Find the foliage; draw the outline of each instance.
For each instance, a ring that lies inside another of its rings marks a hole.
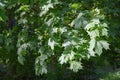
[[[103,78],[99,79],[102,80],[119,80],[120,78],[120,72],[118,70],[117,72],[111,73],[110,73]]]
[[[56,64],[58,63],[60,64],[56,66],[62,66],[68,67],[75,72],[77,72],[84,67],[82,65],[82,60],[88,60],[92,57],[99,56],[103,53],[103,49],[108,50],[109,48],[109,44],[108,42],[112,43],[114,35],[111,39],[108,37],[114,34],[112,33],[108,33],[109,26],[111,26],[109,22],[110,22],[112,15],[119,15],[118,14],[119,8],[115,8],[117,7],[114,5],[118,3],[115,3],[120,1],[118,0],[115,2],[112,0],[110,0],[112,6],[107,5],[107,7],[105,7],[108,2],[108,0],[97,0],[99,1],[91,0],[80,0],[82,1],[76,0],[65,0],[67,1],[59,0],[15,0],[13,1],[9,0],[0,1],[0,54],[0,58],[2,61],[2,63],[9,64],[8,66],[14,69],[15,65],[16,67],[17,65],[15,73],[19,73],[19,69],[22,65],[26,70],[27,68],[29,77],[33,72],[37,75],[43,74],[48,72],[49,64],[52,62]],[[22,72],[23,69],[21,71],[23,75],[27,72]],[[113,13],[115,14],[112,13],[114,9],[117,10]],[[32,69],[30,73],[29,69]]]

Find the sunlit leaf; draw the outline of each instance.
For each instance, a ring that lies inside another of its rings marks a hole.
[[[71,61],[70,64],[70,69],[74,71],[74,72],[78,72],[78,70],[82,69],[82,65],[81,62],[75,61]]]
[[[91,56],[95,56],[95,54],[94,50],[96,42],[94,38],[92,39],[91,39],[89,43],[90,45],[88,49],[89,53]]]
[[[53,51],[54,49],[54,47],[57,43],[53,40],[49,39],[48,42],[49,47],[50,46]]]
[[[100,42],[98,42],[96,43],[95,52],[99,55],[101,55],[102,51],[102,47],[103,48]]]
[[[98,42],[102,45],[103,48],[107,50],[108,48],[109,50],[109,43],[107,43],[107,41],[102,40]]]

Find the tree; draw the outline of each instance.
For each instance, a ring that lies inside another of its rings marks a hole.
[[[70,67],[68,68],[76,72],[81,69],[82,69],[82,60],[87,60],[92,57],[99,56],[100,56],[104,48],[105,50],[109,49],[108,36],[108,16],[105,14],[111,14],[104,11],[110,8],[107,5],[107,9],[104,8],[106,7],[102,7],[100,6],[105,4],[107,3],[103,1],[85,0],[78,1],[80,0],[65,0],[67,1],[59,0],[25,0],[27,1],[21,0],[14,1],[8,0],[3,0],[5,1],[0,1],[0,12],[0,25],[1,23],[0,30],[0,53],[1,57],[0,58],[2,62],[9,64],[13,66],[18,65],[18,63],[14,64],[18,60],[20,64],[24,65],[29,64],[33,70],[34,73],[34,65],[35,67],[35,73],[38,75],[42,74],[47,73],[47,67],[50,62],[55,60],[55,63],[65,64]],[[113,2],[114,3],[115,2],[111,0],[111,2]]]

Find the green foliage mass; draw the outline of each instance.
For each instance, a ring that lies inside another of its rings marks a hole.
[[[7,0],[1,0],[0,3],[0,56],[1,62],[7,64],[13,68],[17,65],[16,72],[20,72],[19,67],[22,66],[29,71],[28,65],[33,69],[33,73],[37,75],[43,74],[48,72],[49,65],[51,62],[58,63],[59,63],[59,66],[64,66],[64,65],[75,72],[77,72],[84,67],[82,65],[82,60],[88,60],[92,57],[99,56],[103,53],[103,49],[108,50],[109,48],[109,36],[108,29],[112,29],[108,26],[111,26],[109,22],[111,19],[113,14],[114,15],[118,15],[118,10],[115,5],[119,0],[115,2],[111,0],[111,5],[109,6],[107,2],[109,0],[97,0],[99,1],[91,0],[64,0],[66,1],[60,0],[13,0],[15,1]],[[116,12],[112,13],[115,8]],[[112,37],[111,40],[113,39]],[[22,72],[23,68],[21,71]]]

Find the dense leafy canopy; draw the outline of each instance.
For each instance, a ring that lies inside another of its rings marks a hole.
[[[119,13],[119,6],[117,9],[116,6],[117,2],[119,2],[119,0],[113,1],[115,0],[96,0],[98,1],[92,0],[64,0],[66,1],[60,0],[12,0],[14,1],[8,0],[1,0],[0,3],[0,56],[1,62],[15,66],[15,61],[17,64],[17,60],[21,65],[28,65],[28,64],[34,69],[35,67],[35,73],[38,75],[43,74],[48,72],[48,67],[51,62],[52,61],[59,62],[60,65],[66,64],[68,68],[76,72],[84,67],[82,65],[82,60],[87,60],[95,56],[100,56],[103,51],[103,49],[108,50],[109,48],[109,35],[108,30],[111,29],[109,26],[111,26],[109,22],[111,19],[113,14],[114,15],[118,15]],[[114,35],[112,32],[112,36],[114,37]],[[107,3],[109,2],[110,4]],[[111,40],[113,39],[112,37]]]

